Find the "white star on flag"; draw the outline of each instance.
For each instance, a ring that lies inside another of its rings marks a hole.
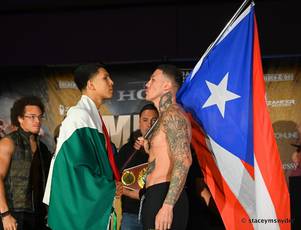
[[[206,81],[206,83],[211,93],[207,100],[202,107],[203,108],[209,107],[210,106],[217,105],[218,108],[223,118],[224,118],[225,110],[225,105],[227,101],[230,101],[239,98],[240,96],[232,92],[227,90],[228,78],[229,72],[228,72],[221,81],[218,85],[216,85],[208,81]]]

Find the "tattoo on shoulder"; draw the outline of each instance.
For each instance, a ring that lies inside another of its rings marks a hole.
[[[179,108],[175,106],[164,113],[164,117],[162,117],[162,125],[166,134],[167,139],[169,147],[170,147],[171,154],[176,155],[180,153],[190,152],[190,144],[191,128],[189,123],[183,113],[179,111],[178,112]]]

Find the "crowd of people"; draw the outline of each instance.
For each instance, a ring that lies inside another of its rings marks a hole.
[[[177,67],[167,64],[159,65],[151,75],[146,85],[146,103],[141,109],[139,115],[139,129],[134,131],[126,144],[117,151],[111,140],[99,110],[104,101],[112,98],[114,83],[106,66],[102,64],[85,64],[77,67],[74,71],[74,80],[82,95],[77,104],[69,109],[67,115],[55,131],[56,150],[52,154],[40,139],[39,134],[44,117],[44,105],[37,96],[25,96],[15,101],[11,110],[11,122],[15,129],[8,134],[1,132],[0,149],[0,229],[7,230],[37,230],[50,229],[57,230],[110,229],[116,229],[117,218],[113,205],[115,198],[121,197],[122,218],[121,223],[121,230],[178,229],[208,229],[224,229],[224,225],[210,192],[205,182],[195,153],[191,146],[191,125],[182,108],[176,102],[176,94],[182,83],[184,77]],[[142,164],[146,165],[142,180],[144,185],[132,190],[120,181],[125,169],[134,169]],[[292,157],[297,166],[296,171],[300,169],[300,145],[296,145],[297,149]],[[295,170],[290,176],[294,176]]]

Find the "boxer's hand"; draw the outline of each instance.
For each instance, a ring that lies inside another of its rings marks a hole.
[[[172,224],[173,218],[173,206],[168,204],[163,204],[161,208],[157,214],[155,220],[155,229],[158,230],[165,230],[170,229]]]

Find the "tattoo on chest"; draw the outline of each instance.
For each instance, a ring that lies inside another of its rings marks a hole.
[[[160,98],[159,107],[160,112],[163,113],[172,105],[172,96],[171,92],[168,92],[165,94]],[[159,116],[158,120],[159,119],[154,128],[148,139],[149,141],[150,143],[152,139],[157,134],[160,129],[161,124],[162,122],[162,120]]]
[[[146,172],[146,176],[152,173],[155,167],[155,158],[153,161],[149,162]]]

